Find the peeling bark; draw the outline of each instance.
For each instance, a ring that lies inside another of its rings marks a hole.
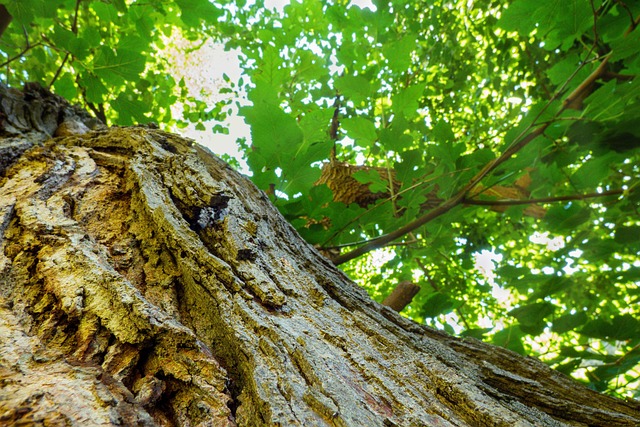
[[[30,86],[21,92],[0,88],[3,137],[0,148],[0,424],[85,425],[269,426],[276,425],[380,426],[634,426],[640,424],[640,405],[596,394],[533,359],[471,339],[460,340],[402,318],[391,309],[376,303],[297,234],[256,187],[205,149],[173,134],[142,127],[104,129],[61,99]],[[65,121],[73,131],[55,132]]]

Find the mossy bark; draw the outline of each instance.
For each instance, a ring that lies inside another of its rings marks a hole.
[[[95,124],[87,115],[37,87],[28,87],[23,92],[0,88],[3,133],[0,146],[0,425],[25,423],[55,425],[388,426],[634,426],[640,423],[640,405],[602,396],[553,371],[540,362],[473,340],[460,340],[402,318],[391,309],[373,302],[367,294],[300,238],[258,189],[205,149],[178,136],[145,127],[105,128]]]

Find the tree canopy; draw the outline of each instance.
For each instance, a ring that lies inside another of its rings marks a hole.
[[[190,122],[224,121],[238,98],[229,97],[211,106],[187,91],[162,53],[176,33],[195,42],[212,39],[239,50],[244,76],[238,81],[228,80],[224,93],[246,93],[250,102],[239,109],[251,129],[251,141],[239,141],[253,179],[305,239],[327,254],[380,301],[400,282],[412,281],[422,288],[402,314],[463,336],[473,336],[537,358],[601,391],[637,399],[640,379],[640,190],[640,65],[640,2],[613,0],[534,1],[377,1],[365,8],[349,2],[292,1],[281,10],[266,8],[263,1],[239,2],[128,0],[15,0],[3,2],[14,20],[0,39],[0,51],[4,54],[2,80],[12,86],[34,80],[92,111],[101,122],[123,125],[153,121],[168,129]],[[170,107],[178,101],[189,106],[183,117],[173,117]],[[481,253],[491,258],[494,268],[482,267],[476,262]]]

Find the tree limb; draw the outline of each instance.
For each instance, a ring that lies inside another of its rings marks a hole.
[[[349,252],[335,258],[334,263],[338,265],[356,258],[362,255],[378,248],[416,229],[430,221],[446,213],[463,202],[467,193],[473,188],[489,173],[508,159],[527,144],[539,136],[546,130],[550,123],[547,123],[535,129],[535,130],[508,148],[501,156],[489,163],[460,190],[457,194],[434,209],[419,217],[413,221],[394,231],[375,239],[364,245]]]
[[[468,192],[476,186],[481,180],[533,140],[542,135],[553,121],[551,120],[539,125],[529,133],[525,135],[526,131],[532,128],[536,122],[550,105],[551,100],[534,120],[530,126],[518,136],[510,146],[497,158],[487,164],[460,190],[454,196],[437,207],[402,227],[372,240],[368,243],[349,252],[335,258],[334,263],[338,265],[356,258],[380,247],[416,229],[430,221],[446,213],[455,207],[463,203]],[[568,108],[575,108],[575,101],[587,91],[591,84],[601,76],[605,69],[609,56],[605,56],[603,60],[596,70],[580,84],[578,88],[571,93],[563,103],[562,107],[556,112],[555,117]]]
[[[11,22],[13,18],[4,5],[0,5],[0,36],[3,36],[2,35],[7,28]]]
[[[525,205],[543,203],[550,203],[562,201],[581,200],[592,198],[604,197],[614,195],[624,194],[625,190],[612,190],[599,193],[592,193],[573,195],[551,197],[531,199],[521,200],[490,200],[464,199],[463,203],[468,205],[491,206],[506,206]]]

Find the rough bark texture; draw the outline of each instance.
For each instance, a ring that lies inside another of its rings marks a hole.
[[[623,402],[592,392],[535,360],[473,340],[460,340],[404,319],[389,308],[377,304],[296,234],[257,188],[203,148],[177,136],[144,127],[102,129],[81,112],[37,88],[29,86],[23,93],[0,88],[3,136],[0,145],[0,425],[54,425],[391,426],[636,426],[640,421],[638,402]],[[61,124],[76,131],[51,138]]]

